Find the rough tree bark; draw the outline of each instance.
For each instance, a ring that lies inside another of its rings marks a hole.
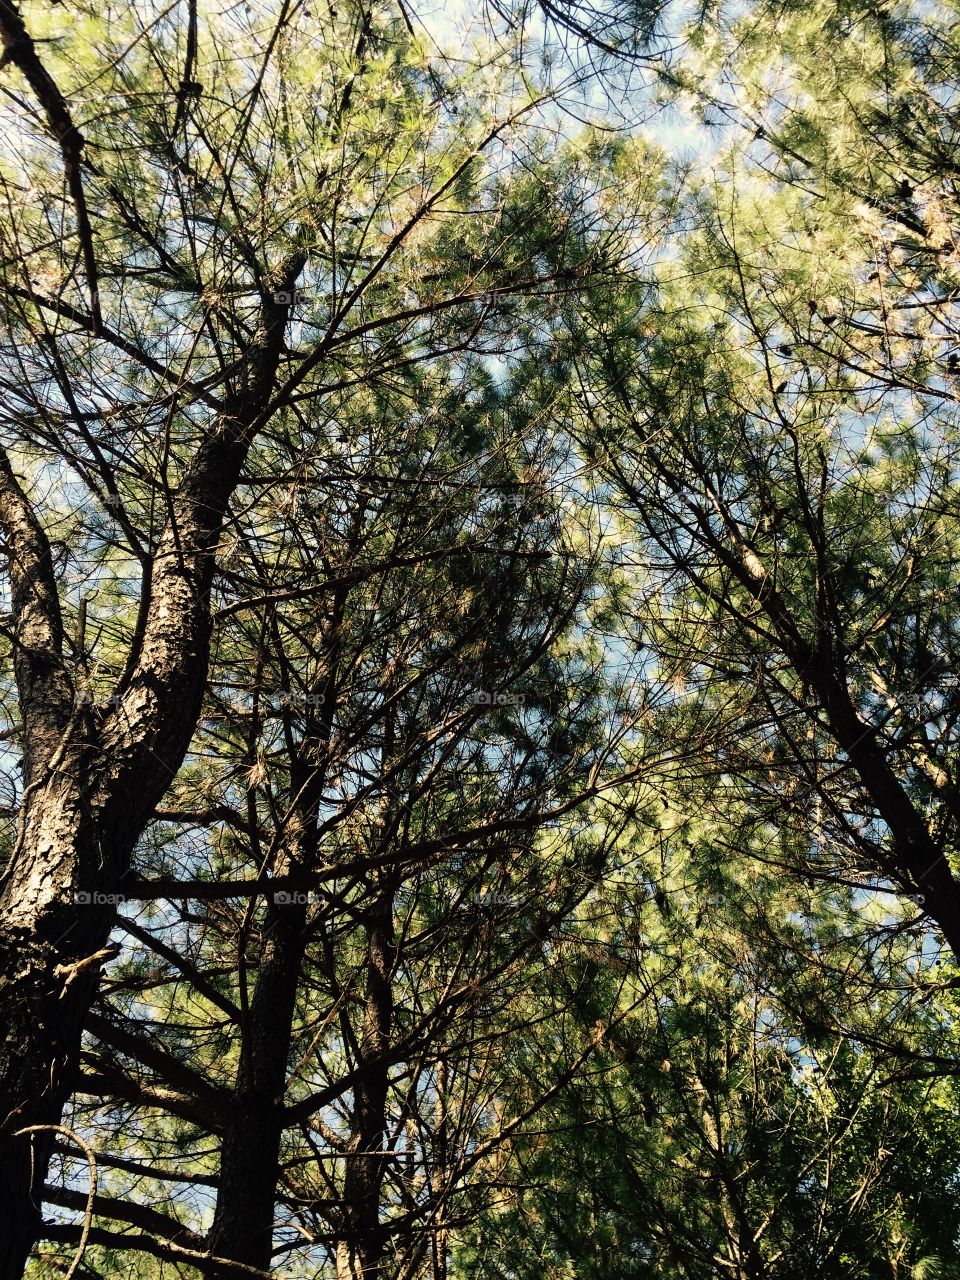
[[[276,382],[288,306],[265,299],[258,338],[247,351],[246,375],[228,411],[220,415],[187,467],[153,558],[142,630],[108,711],[91,706],[80,668],[67,660],[55,570],[44,531],[5,454],[0,457],[0,523],[10,575],[14,629],[14,663],[23,727],[23,792],[18,840],[4,873],[0,925],[0,1280],[19,1280],[39,1227],[39,1199],[52,1144],[47,1135],[17,1136],[27,1126],[57,1123],[70,1090],[84,1016],[92,999],[116,907],[109,899],[121,893],[134,846],[183,760],[199,714],[207,673],[211,621],[209,601],[217,545],[227,505]],[[284,265],[282,289],[292,290],[304,264],[299,253]]]

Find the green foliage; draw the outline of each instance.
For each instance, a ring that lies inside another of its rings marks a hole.
[[[210,667],[191,749],[136,850],[132,878],[180,884],[131,894],[117,921],[120,955],[106,967],[68,1120],[104,1157],[89,1275],[211,1275],[221,1263],[176,1253],[177,1240],[207,1247],[226,1159],[223,1135],[271,1038],[250,1033],[252,1001],[280,960],[294,958],[286,1062],[270,1105],[280,1133],[274,1240],[278,1273],[350,1280],[336,1252],[371,1199],[351,1194],[363,1159],[375,1165],[376,1279],[946,1280],[960,1274],[960,1113],[957,1093],[960,645],[956,606],[960,503],[956,6],[817,2],[702,7],[682,49],[649,63],[661,99],[699,122],[697,156],[622,122],[649,103],[634,83],[608,121],[596,105],[651,55],[660,6],[498,5],[481,37],[445,57],[404,6],[200,6],[191,38],[177,9],[38,5],[24,9],[47,66],[81,123],[104,330],[94,325],[75,209],[25,81],[14,68],[16,138],[0,153],[4,442],[51,538],[71,660],[104,717],[149,603],[151,557],[195,454],[252,388],[263,315],[289,303],[276,387],[256,426],[216,551]],[[48,1216],[78,1229],[86,1164],[73,1153],[54,1162]],[[272,876],[309,887],[310,898],[281,945]],[[0,631],[5,743],[18,741],[12,638]],[[65,1233],[43,1244],[31,1275],[63,1274],[73,1241]],[[7,858],[23,793],[11,770],[0,849]],[[117,1236],[151,1209],[157,1256]],[[358,1099],[376,1079],[381,1127],[363,1137]],[[303,261],[295,300],[276,301],[291,263]]]

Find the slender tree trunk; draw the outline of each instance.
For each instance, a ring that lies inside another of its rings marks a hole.
[[[822,621],[823,633],[809,637],[767,571],[739,534],[731,536],[737,525],[733,514],[725,510],[726,534],[721,538],[703,515],[698,520],[698,536],[721,564],[731,571],[764,612],[796,674],[814,689],[838,746],[846,753],[864,788],[894,840],[889,865],[878,868],[886,876],[892,869],[906,883],[917,887],[924,900],[924,911],[937,922],[956,959],[960,960],[960,881],[951,867],[945,851],[934,838],[922,812],[915,805],[894,768],[874,726],[865,720],[851,699],[842,626],[834,619],[832,632],[826,628],[830,619]],[[655,453],[650,453],[659,474],[676,495],[684,494],[684,482]],[[627,479],[624,488],[638,505],[644,500]]]
[[[336,1257],[337,1280],[379,1280],[385,1238],[380,1222],[380,1202],[385,1162],[383,1150],[386,1128],[386,1102],[388,1087],[387,1053],[391,1031],[393,1011],[392,969],[393,945],[393,887],[385,891],[367,919],[367,976],[359,1066],[361,1074],[354,1091],[351,1151],[347,1157],[344,1187],[344,1226]]]
[[[271,1267],[272,1241],[289,1048],[303,953],[306,907],[300,903],[269,904],[264,922],[259,971],[251,1003],[231,1115],[223,1139],[217,1208],[210,1241],[212,1253],[268,1271]]]
[[[434,1165],[431,1179],[434,1211],[437,1215],[432,1242],[432,1252],[433,1280],[447,1280],[447,1242],[448,1232],[443,1224],[446,1214],[445,1208],[438,1208],[447,1189],[448,1165],[448,1130],[447,1107],[448,1080],[446,1059],[440,1056],[436,1069],[435,1136]]]
[[[223,1135],[216,1211],[210,1241],[213,1254],[270,1271],[290,1045],[306,939],[307,903],[268,901],[262,930],[258,973],[243,1035],[233,1111]],[[290,802],[279,872],[308,870],[316,865],[318,808],[323,796],[333,707],[340,624],[347,593],[346,587],[334,597],[329,629],[328,674],[323,691],[323,720],[307,717],[306,740],[297,755],[291,751]]]

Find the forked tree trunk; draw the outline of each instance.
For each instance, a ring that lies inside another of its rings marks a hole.
[[[14,665],[23,724],[23,791],[18,842],[8,859],[0,907],[0,1280],[20,1280],[40,1225],[39,1190],[45,1178],[52,1140],[47,1135],[22,1135],[24,1128],[58,1123],[70,1090],[86,1015],[134,847],[183,760],[197,722],[206,681],[211,625],[209,595],[220,528],[260,417],[274,390],[288,307],[266,301],[258,344],[249,348],[246,386],[197,450],[171,503],[169,522],[153,557],[139,627],[125,672],[107,713],[89,706],[81,673],[66,660],[58,589],[49,544],[36,513],[0,449],[0,525],[10,577],[15,636]],[[298,252],[285,267],[283,284],[291,289],[304,263]]]

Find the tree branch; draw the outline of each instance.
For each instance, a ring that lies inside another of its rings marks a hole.
[[[5,451],[0,447],[0,523],[10,575],[12,608],[15,624],[14,666],[23,720],[24,770],[25,782],[30,783],[32,774],[52,758],[70,721],[75,692],[63,657],[64,632],[56,579],[49,542],[32,505],[14,475]]]
[[[51,132],[58,141],[63,158],[65,176],[76,214],[78,232],[86,271],[94,333],[99,333],[101,322],[97,269],[90,223],[81,177],[81,155],[84,139],[73,123],[68,106],[58,87],[39,59],[33,40],[27,31],[17,6],[9,0],[0,0],[0,36],[4,49],[2,63],[12,62],[21,71],[42,106]]]

